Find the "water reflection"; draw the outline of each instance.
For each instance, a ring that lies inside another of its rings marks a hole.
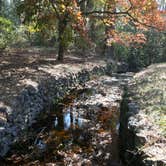
[[[42,141],[44,140],[39,139],[38,141],[37,139],[36,146],[41,150],[45,150],[46,146],[46,144]]]
[[[88,119],[83,119],[85,118],[81,117],[80,113],[76,111],[76,108],[72,106],[73,107],[69,107],[65,109],[59,114],[56,115],[58,116],[56,116],[54,121],[54,125],[56,129],[61,129],[68,130],[72,128],[73,129],[78,128],[76,127],[82,128],[85,122],[86,124],[87,120]]]
[[[55,129],[58,125],[58,117],[55,117],[55,119],[54,123]]]
[[[113,116],[115,112],[111,109],[103,107],[99,105],[95,107],[88,106],[83,102],[93,95],[94,90],[89,91],[89,89],[84,92],[80,93],[74,99],[71,95],[72,101],[70,100],[55,106],[55,109],[43,119],[43,116],[35,125],[34,123],[35,128],[40,129],[37,133],[34,130],[35,136],[35,142],[33,139],[32,143],[28,141],[27,143],[27,147],[33,147],[28,154],[26,149],[22,154],[18,154],[18,156],[23,156],[22,161],[26,165],[39,161],[40,165],[45,165],[45,163],[50,163],[50,161],[59,165],[67,165],[69,158],[71,162],[82,163],[82,159],[84,158],[88,161],[94,163],[91,165],[109,165],[106,163],[110,163],[110,160],[117,161],[119,160],[118,155],[118,134],[114,131],[119,129],[118,116]],[[11,157],[14,163],[16,159]],[[24,146],[24,142],[21,144]],[[86,162],[85,165],[89,165]]]
[[[64,125],[64,129],[67,130],[71,127],[71,122],[72,124],[71,120],[72,122],[72,113],[71,112],[67,112],[63,114]]]

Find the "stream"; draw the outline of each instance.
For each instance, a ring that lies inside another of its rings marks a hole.
[[[40,114],[36,121],[28,130],[28,132],[23,133],[20,140],[14,143],[11,149],[3,159],[0,159],[0,165],[3,166],[22,166],[29,166],[33,165],[38,166],[56,166],[54,165],[63,166],[122,166],[122,163],[119,157],[119,127],[120,105],[122,99],[124,82],[116,77],[103,76],[88,82],[84,87],[72,90],[70,94],[65,97],[62,101],[57,104],[54,104],[52,108]]]

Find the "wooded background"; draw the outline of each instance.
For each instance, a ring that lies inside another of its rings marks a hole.
[[[152,63],[162,62],[166,60],[166,1],[164,0],[114,0],[36,0],[0,0],[0,48],[1,52],[8,48],[15,47],[20,48],[24,48],[28,46],[53,47],[55,48],[55,55],[59,61],[63,61],[65,54],[72,50],[83,56],[92,56],[97,55],[110,57],[117,62],[122,62],[127,64],[130,70],[138,70]]]

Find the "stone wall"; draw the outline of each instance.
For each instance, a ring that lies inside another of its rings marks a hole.
[[[156,65],[153,65],[144,70],[140,72],[135,74],[134,78],[132,80],[128,85],[121,105],[121,114],[120,119],[121,125],[120,130],[121,146],[122,152],[121,150],[121,155],[127,165],[131,165],[138,166],[142,165],[149,166],[162,166],[166,165],[166,161],[165,157],[166,151],[165,147],[166,145],[166,141],[163,128],[164,128],[164,125],[157,123],[165,116],[165,112],[164,108],[166,101],[165,95],[165,90],[166,86],[165,81],[166,77],[165,73],[166,65],[164,64],[160,64]]]
[[[157,144],[155,143],[157,142],[153,142],[149,145],[150,137],[148,137],[148,134],[153,132],[147,121],[146,116],[142,117],[142,115],[140,116],[139,112],[139,108],[137,104],[130,101],[128,97],[129,96],[125,96],[121,105],[120,126],[120,139],[121,157],[124,163],[129,166],[165,166],[166,162],[166,161],[163,157],[164,153],[165,142],[162,143],[162,141]],[[149,152],[155,153],[154,156],[149,156]],[[156,136],[158,135],[157,131],[156,133],[153,133],[155,137]],[[147,151],[144,150],[147,149]]]
[[[90,70],[86,69],[81,71],[77,73],[69,73],[66,75],[57,77],[51,76],[42,80],[38,83],[31,81],[30,80],[29,85],[24,88],[21,93],[16,96],[13,96],[13,100],[10,107],[6,106],[0,106],[0,113],[5,118],[0,118],[0,156],[4,156],[7,152],[9,150],[10,146],[13,142],[19,138],[19,135],[35,122],[35,119],[40,112],[49,109],[50,105],[57,102],[61,99],[72,89],[78,86],[83,84],[91,79],[92,77],[106,74],[111,70],[110,66],[97,66]]]

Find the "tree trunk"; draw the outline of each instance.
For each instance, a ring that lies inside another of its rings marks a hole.
[[[66,48],[65,43],[65,38],[64,34],[66,29],[67,23],[66,19],[61,19],[60,21],[59,19],[58,32],[59,33],[58,36],[59,45],[58,48],[58,55],[57,60],[59,61],[63,61],[64,57],[64,53]]]
[[[60,39],[59,41],[59,45],[58,48],[59,46],[58,51],[58,55],[57,60],[59,61],[63,61],[64,57],[64,50],[65,50],[62,39]]]
[[[112,38],[113,38],[113,32],[115,29],[115,27],[113,23],[109,24],[111,25],[105,25],[105,43],[103,52],[106,57],[113,59],[114,57],[114,52],[115,54],[114,50],[114,46],[112,44],[111,46],[107,45],[108,40]],[[115,0],[113,0],[113,1],[110,5],[109,3],[105,6],[105,10],[109,10],[107,11],[111,10],[112,12],[116,12],[116,4]],[[112,23],[113,19],[110,15],[110,18],[109,18]]]
[[[3,12],[2,13],[3,4],[2,0],[0,0],[0,16],[2,16]]]

